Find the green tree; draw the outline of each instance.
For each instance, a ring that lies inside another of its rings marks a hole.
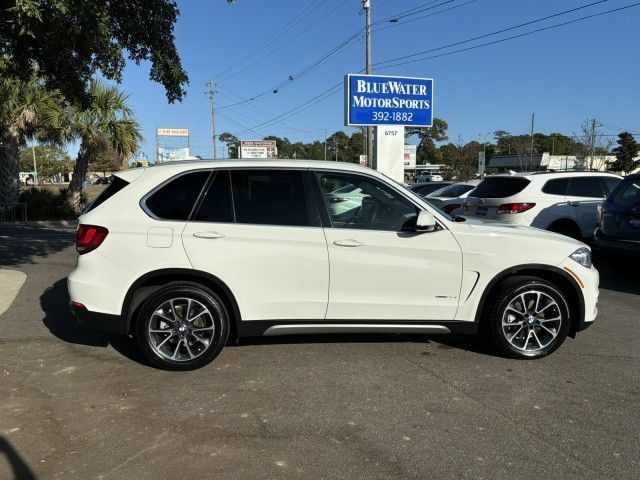
[[[638,156],[640,150],[640,146],[631,133],[627,132],[623,132],[618,135],[618,147],[614,148],[613,151],[616,156],[616,161],[608,167],[609,169],[615,171],[619,171],[627,173],[631,172],[640,167],[640,159]]]
[[[38,180],[48,179],[60,173],[70,172],[73,168],[73,163],[65,150],[58,145],[46,144],[34,146],[37,168]],[[23,148],[20,153],[20,163],[19,167],[20,171],[33,171],[33,153],[32,148]]]
[[[223,132],[218,137],[220,141],[226,144],[228,151],[228,158],[238,158],[239,156],[240,140],[234,135],[228,132]]]
[[[69,101],[88,100],[85,87],[96,73],[119,82],[126,63],[124,53],[137,64],[148,60],[151,64],[150,79],[164,85],[169,102],[183,99],[188,78],[181,64],[174,42],[173,28],[179,13],[173,0],[20,0],[12,2],[3,2],[0,13],[0,78],[18,78],[25,82],[36,76],[44,81],[48,90],[59,90]]]
[[[60,120],[63,116],[63,110],[62,99],[58,93],[43,89],[41,85],[33,79],[26,82],[14,79],[4,78],[0,76],[0,203],[16,203],[18,196],[18,178],[20,151],[28,139],[36,137],[43,141],[57,140],[62,129]]]
[[[70,208],[78,214],[81,210],[81,193],[89,165],[97,160],[101,152],[106,148],[110,148],[117,159],[120,166],[125,169],[128,165],[128,159],[137,151],[142,138],[139,125],[135,119],[127,102],[128,96],[116,88],[108,86],[98,81],[92,81],[88,89],[89,103],[87,108],[80,109],[75,107],[70,113],[72,132],[79,137],[81,142],[72,177],[67,194],[66,200]]]
[[[446,121],[438,118],[434,118],[432,127],[405,127],[405,137],[407,138],[416,135],[420,140],[417,148],[416,161],[419,164],[432,163],[436,164],[442,162],[441,153],[435,145],[436,142],[442,142],[448,139],[447,135],[448,125]]]
[[[348,161],[354,161],[349,159],[349,143],[350,139],[344,131],[338,131],[327,138],[327,160]]]

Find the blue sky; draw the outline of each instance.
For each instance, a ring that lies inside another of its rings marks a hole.
[[[343,124],[343,97],[342,90],[296,115],[263,128],[256,126],[304,103],[342,80],[345,73],[356,73],[364,67],[364,41],[360,36],[338,53],[275,93],[235,107],[223,108],[272,88],[316,61],[362,27],[361,0],[238,0],[230,6],[223,0],[183,0],[178,2],[181,14],[175,29],[177,47],[190,80],[187,98],[181,103],[168,105],[162,86],[148,81],[149,64],[127,66],[121,88],[129,94],[132,107],[142,125],[145,138],[143,150],[151,160],[155,158],[155,127],[189,127],[193,154],[211,157],[211,120],[205,82],[210,79],[219,82],[216,102],[220,107],[217,122],[217,132],[229,131],[247,140],[272,134],[302,141],[324,138],[325,131],[347,130]],[[531,113],[536,113],[536,131],[578,134],[583,120],[594,117],[606,124],[602,133],[619,133],[615,127],[640,132],[640,67],[637,30],[640,22],[640,6],[634,8],[474,50],[424,60],[373,72],[390,75],[434,77],[434,115],[447,121],[452,142],[490,139],[494,130],[502,129],[517,133],[528,132]],[[443,5],[393,22],[378,23],[373,30],[373,55],[374,63],[458,42],[596,1],[594,0],[438,0],[431,5]],[[610,0],[579,11],[457,47],[462,48],[634,3],[637,0]],[[374,23],[430,2],[422,0],[372,0]],[[449,9],[425,18],[416,18]],[[435,51],[449,53],[454,48]]]

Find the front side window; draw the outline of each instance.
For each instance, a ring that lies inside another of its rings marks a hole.
[[[210,174],[210,171],[196,171],[179,176],[165,184],[157,190],[146,199],[145,204],[148,210],[159,219],[168,220],[187,220],[202,189]]]
[[[231,172],[232,195],[237,223],[277,225],[284,226],[310,226],[308,207],[305,191],[303,172],[295,170],[268,170],[236,170]]]
[[[331,223],[334,228],[344,228],[391,231],[413,230],[419,209],[400,194],[380,181],[366,176],[331,172],[327,173],[317,172],[316,176],[324,202],[330,218]]]
[[[600,198],[604,197],[600,177],[575,177],[570,179],[569,188],[567,194],[569,196],[592,198]]]

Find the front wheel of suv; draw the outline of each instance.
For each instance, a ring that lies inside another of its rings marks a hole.
[[[543,357],[555,351],[564,341],[569,331],[570,323],[567,300],[563,294],[551,283],[537,277],[519,276],[505,280],[492,296],[496,300],[488,319],[488,331],[489,337],[494,346],[500,353],[514,358],[531,359]]]
[[[229,332],[229,317],[223,301],[214,293],[201,285],[189,282],[176,282],[167,285],[152,294],[145,302],[138,318],[135,334],[138,343],[145,356],[153,365],[166,370],[191,370],[199,368],[209,363],[220,353],[226,342]]]

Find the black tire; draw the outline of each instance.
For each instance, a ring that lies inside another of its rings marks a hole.
[[[580,229],[574,222],[567,220],[563,221],[558,221],[549,226],[547,230],[579,240],[582,238],[582,233]]]
[[[215,293],[199,284],[191,282],[174,282],[167,285],[158,290],[145,300],[136,322],[135,334],[136,340],[146,358],[155,366],[165,370],[182,371],[198,369],[214,360],[225,345],[229,334],[229,315],[224,303]],[[173,312],[171,317],[182,316],[178,321],[185,325],[194,325],[195,321],[206,322],[200,330],[211,330],[210,337],[203,340],[194,341],[199,337],[205,336],[205,332],[192,332],[191,330],[178,332],[179,328],[172,324],[156,313],[164,305],[174,299],[178,303],[185,300],[191,299],[194,304],[207,310],[200,320],[187,321],[189,314],[189,306],[184,314],[184,305],[175,307],[180,313]],[[153,338],[149,330],[151,322],[159,322],[167,325],[167,332]],[[176,344],[175,352],[179,352],[181,356],[192,356],[194,350],[198,355],[192,359],[179,359],[173,360],[162,355],[169,348],[173,349]],[[166,338],[169,333],[168,345],[158,348],[158,344],[162,343],[158,339]]]
[[[567,300],[559,288],[548,281],[536,277],[526,276],[517,276],[505,279],[490,296],[493,306],[488,313],[486,328],[486,332],[493,347],[502,355],[520,359],[534,359],[543,357],[555,351],[564,341],[570,329],[570,318]],[[531,315],[515,313],[513,309],[506,309],[513,304],[522,306],[516,310],[528,311],[533,314],[536,308],[544,309],[536,317],[532,323],[530,319]],[[544,305],[533,304],[537,299],[544,299]],[[525,349],[515,347],[521,340]],[[552,321],[556,316],[560,316],[560,321]],[[522,330],[516,335],[517,330],[522,324]],[[524,302],[517,300],[523,294]],[[512,324],[507,322],[510,318],[514,319]],[[540,292],[539,296],[530,292]],[[525,343],[524,335],[529,335]],[[530,342],[533,349],[528,349]],[[542,324],[548,328],[543,330]],[[506,323],[503,329],[503,319]],[[557,333],[554,338],[552,332]],[[509,337],[513,335],[511,343]],[[542,307],[549,304],[547,308]],[[532,330],[533,334],[528,333]]]

